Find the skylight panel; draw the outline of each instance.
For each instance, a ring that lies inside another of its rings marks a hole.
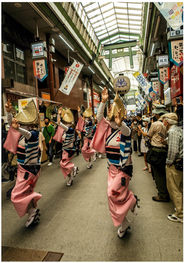
[[[108,11],[104,13],[103,14],[104,19],[105,18],[114,14],[114,10],[113,9]]]
[[[90,19],[91,23],[93,24],[97,21],[101,20],[102,19],[102,15],[97,15],[99,16],[92,18],[94,19]]]
[[[128,8],[142,9],[142,3],[128,3]]]
[[[141,17],[139,16],[137,16],[129,15],[129,19],[133,19],[139,21],[137,20],[141,21]]]
[[[142,15],[142,11],[138,10],[129,10],[128,8],[128,13],[131,14],[137,14]]]
[[[108,31],[106,29],[101,31],[97,33],[96,32],[97,36],[99,36],[105,33],[106,32]]]
[[[119,14],[116,13],[116,17],[119,19],[124,19],[128,20],[128,16],[127,15],[123,15]]]
[[[113,15],[112,15],[109,17],[104,18],[105,23],[107,23],[112,20],[115,19],[116,19],[116,17],[114,13]]]
[[[127,5],[126,3],[118,2],[114,2],[114,5],[117,7],[125,7],[126,9]]]
[[[106,27],[104,23],[103,25],[96,28],[95,32],[99,32],[100,31],[106,29]]]
[[[103,21],[101,20],[95,23],[93,23],[93,26],[94,28],[99,26],[104,25]]]
[[[111,31],[113,29],[117,29],[117,25],[112,25],[114,26],[108,27],[108,31]]]
[[[99,37],[100,40],[106,38],[108,35],[108,33],[105,34]]]
[[[106,23],[107,27],[114,25],[115,25],[115,20],[111,21]]]
[[[104,12],[107,10],[111,9],[112,7],[113,9],[113,3],[109,3],[111,4],[107,4],[106,6],[101,7],[101,11]]]
[[[120,13],[127,14],[127,11],[128,10],[124,9],[115,8],[116,13]]]

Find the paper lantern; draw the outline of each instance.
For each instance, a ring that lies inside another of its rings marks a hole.
[[[114,91],[121,95],[123,95],[129,92],[130,88],[130,79],[128,77],[121,75],[114,79],[113,83],[114,89]]]

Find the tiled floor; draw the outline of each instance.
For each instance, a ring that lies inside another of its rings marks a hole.
[[[117,237],[117,228],[114,227],[109,211],[107,197],[107,163],[106,159],[98,159],[93,165],[93,169],[87,170],[86,166],[87,164],[81,155],[73,159],[74,163],[81,169],[75,178],[73,186],[67,188],[67,186],[59,166],[59,159],[56,159],[53,165],[48,168],[46,164],[42,165],[42,171],[34,191],[39,192],[43,195],[37,204],[41,212],[41,220],[39,224],[30,230],[25,227],[27,216],[20,218],[17,214],[10,200],[6,199],[6,192],[12,185],[12,183],[2,184],[2,246],[7,246],[13,248],[38,250],[41,251],[54,251],[64,254],[60,261],[183,261],[183,224],[174,222],[167,220],[167,215],[172,213],[174,208],[173,203],[159,203],[152,201],[152,196],[158,193],[151,175],[148,171],[143,171],[144,163],[143,157],[139,157],[134,153],[132,154],[134,167],[133,176],[129,188],[140,198],[140,207],[138,215],[136,216],[129,212],[128,217],[131,222],[131,228],[122,240]]]

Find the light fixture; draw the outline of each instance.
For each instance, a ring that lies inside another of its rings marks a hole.
[[[105,84],[102,80],[101,82],[105,85]]]
[[[157,76],[156,78],[152,78],[150,79],[151,83],[153,81],[158,81],[159,80]]]
[[[96,73],[90,68],[92,67],[88,67],[91,71],[94,75]]]
[[[19,3],[15,3],[14,6],[18,8],[20,8],[22,5]]]
[[[154,75],[158,74],[158,72],[151,72],[150,74]]]
[[[165,92],[164,90],[164,94],[170,90],[172,88],[168,87],[168,88]]]
[[[150,55],[151,57],[153,54],[155,43],[153,43]]]
[[[108,90],[111,92],[111,89]]]
[[[52,31],[56,32],[60,31],[59,28],[58,28],[54,26],[52,29]]]
[[[103,89],[100,85],[99,88],[101,88],[103,91]]]
[[[75,50],[67,43],[67,42],[59,33],[59,36],[68,47],[73,51]]]

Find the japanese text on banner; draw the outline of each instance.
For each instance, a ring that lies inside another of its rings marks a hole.
[[[134,73],[133,74],[133,75],[136,79],[147,95],[148,93],[148,91],[151,85],[150,82],[147,81],[143,75],[143,74],[138,73],[140,72],[136,72]]]
[[[76,61],[74,61],[70,68],[69,68],[65,77],[59,89],[61,92],[67,95],[69,95],[79,75],[83,67],[83,64],[80,63]]]
[[[34,60],[33,63],[34,75],[38,80],[42,82],[48,75],[47,66],[47,64],[46,59],[43,59],[39,60]]]

